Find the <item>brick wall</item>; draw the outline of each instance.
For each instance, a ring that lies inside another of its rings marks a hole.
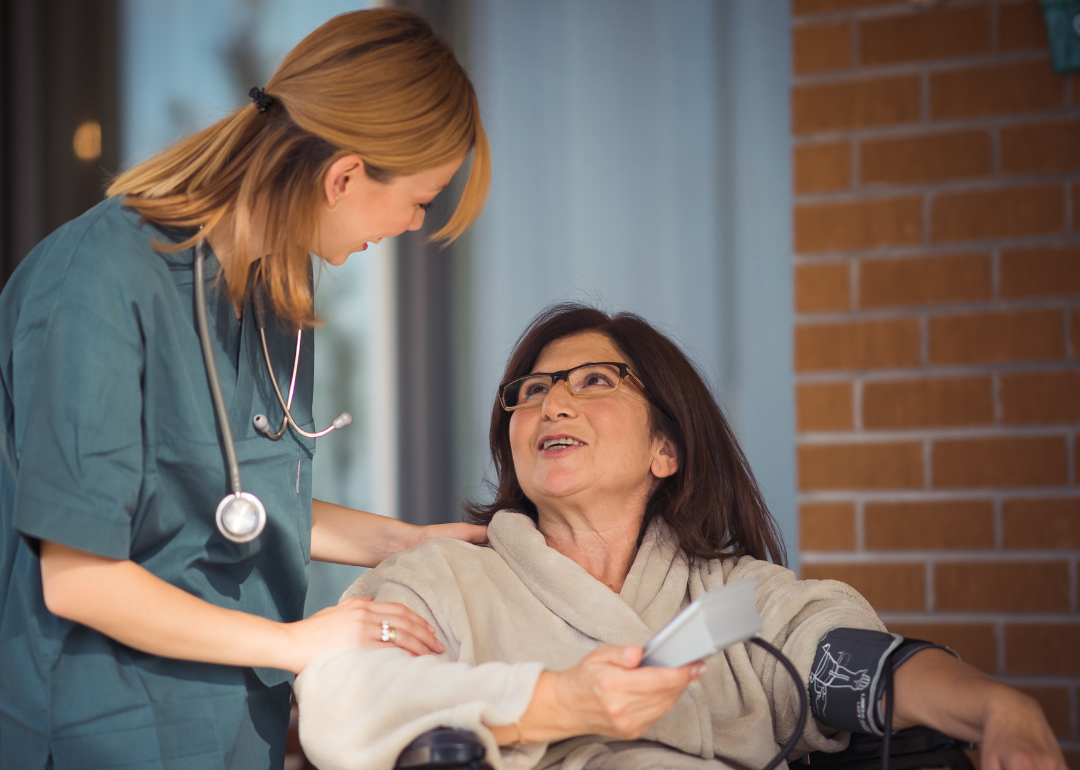
[[[956,0],[927,11],[898,0],[793,0],[794,30],[795,349],[799,483],[803,576],[840,578],[861,590],[895,631],[948,643],[974,665],[1027,691],[1041,702],[1074,767],[1080,767],[1080,618],[1077,583],[1080,543],[1080,78],[1054,74],[1039,5],[1032,0]]]

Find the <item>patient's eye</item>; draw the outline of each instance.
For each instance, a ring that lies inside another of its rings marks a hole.
[[[572,390],[579,393],[592,393],[601,394],[614,389],[619,381],[619,371],[617,367],[603,364],[596,364],[583,367],[574,371],[570,378]]]
[[[603,387],[608,388],[613,387],[613,383],[604,375],[599,373],[591,373],[583,380],[583,386],[587,388],[592,387]]]
[[[522,400],[529,400],[537,397],[541,398],[545,396],[550,388],[549,383],[538,381],[532,381],[523,385],[521,393]]]

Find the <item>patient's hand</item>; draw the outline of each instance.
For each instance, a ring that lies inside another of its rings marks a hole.
[[[1037,702],[1030,697],[997,681],[939,649],[927,649],[916,653],[896,670],[894,728],[900,729],[914,725],[925,725],[957,738],[980,743],[982,770],[1066,770],[1066,765],[1060,748]]]
[[[421,617],[403,605],[396,603],[374,602],[370,596],[343,600],[340,604],[316,613],[310,617],[284,626],[289,637],[291,670],[298,673],[316,658],[328,651],[344,647],[388,648],[397,646],[415,656],[427,654],[441,654],[445,648],[434,635],[434,629]],[[393,642],[381,642],[383,620],[387,620],[394,631]]]
[[[625,647],[605,645],[593,651],[574,667],[561,672],[544,671],[539,679],[530,705],[520,721],[521,737],[525,742],[552,741],[576,735],[597,734],[620,739],[633,739],[641,736],[664,714],[673,707],[688,685],[704,673],[706,665],[698,663],[674,669],[649,667],[637,668],[643,651],[636,644]],[[515,743],[519,737],[515,725],[491,728],[500,744]]]

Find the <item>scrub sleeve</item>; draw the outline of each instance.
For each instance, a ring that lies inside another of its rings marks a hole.
[[[218,500],[231,491],[195,326],[192,249],[168,254],[154,251],[152,240],[179,242],[193,232],[156,228],[111,198],[52,234],[23,261],[0,296],[0,369],[5,423],[0,491],[0,767],[88,768],[121,765],[131,769],[281,767],[292,683],[288,672],[168,660],[138,652],[86,627],[55,617],[43,605],[37,547],[42,538],[110,558],[133,560],[166,581],[214,604],[286,622],[302,618],[310,540],[310,464],[315,444],[290,432],[276,443],[254,432],[251,420],[257,412],[281,420],[253,324],[239,324],[231,303],[216,290],[218,263],[207,251],[207,307],[215,353],[246,488],[261,498],[269,513],[266,531],[250,544],[232,544],[218,533],[213,519]],[[310,423],[313,347],[306,333],[294,402],[297,421]],[[296,340],[268,319],[268,342],[278,378],[290,376]]]

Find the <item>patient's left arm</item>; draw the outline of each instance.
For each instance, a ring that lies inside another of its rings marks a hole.
[[[915,654],[895,671],[894,729],[924,724],[956,738],[981,743],[981,770],[1065,770],[1066,766],[1059,746],[1037,702],[1015,689],[996,681],[940,649],[926,649]]]

